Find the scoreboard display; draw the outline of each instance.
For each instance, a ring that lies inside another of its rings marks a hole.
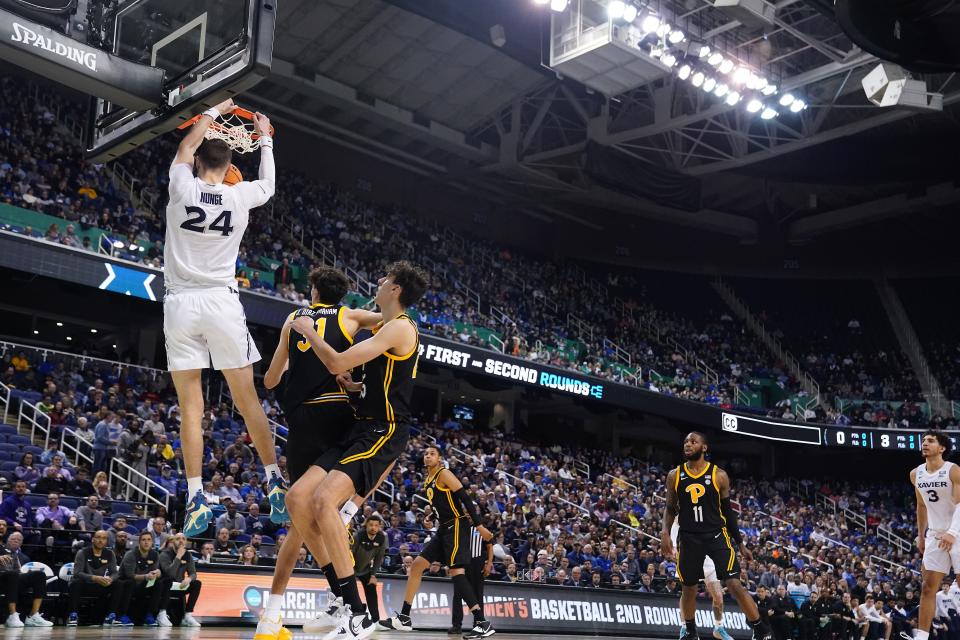
[[[924,430],[894,429],[854,427],[842,427],[792,422],[766,418],[759,418],[724,412],[721,418],[721,427],[723,431],[734,434],[793,444],[834,447],[850,447],[864,449],[919,451]],[[958,447],[960,435],[948,434],[954,449]]]

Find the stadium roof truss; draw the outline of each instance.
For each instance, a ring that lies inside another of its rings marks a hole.
[[[558,217],[599,229],[586,211],[608,209],[746,238],[757,237],[757,223],[747,216],[708,210],[685,212],[597,186],[583,174],[583,153],[590,141],[614,149],[635,159],[696,176],[735,169],[902,120],[917,113],[900,107],[880,109],[866,102],[859,81],[878,60],[854,46],[834,21],[805,0],[781,0],[776,6],[775,26],[763,32],[742,25],[706,0],[663,0],[661,13],[695,39],[757,69],[781,89],[802,96],[809,108],[766,121],[717,99],[672,75],[609,100],[542,69],[531,69],[489,45],[379,0],[337,0],[321,3],[287,0],[278,27],[273,76],[255,89],[256,101],[288,126],[315,134],[462,189],[478,191],[493,201],[521,203],[528,214],[546,219]],[[926,76],[930,90],[943,92],[945,108],[960,101],[960,77]],[[804,237],[831,230],[830,212],[820,214],[817,226],[796,231]]]

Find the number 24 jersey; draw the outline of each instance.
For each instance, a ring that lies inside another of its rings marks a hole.
[[[164,276],[166,288],[171,291],[193,288],[236,287],[236,266],[241,240],[248,223],[250,209],[261,206],[269,200],[269,191],[257,181],[239,183],[231,186],[207,184],[194,175],[190,164],[178,163],[170,166],[169,201],[166,211],[166,226],[164,250]]]

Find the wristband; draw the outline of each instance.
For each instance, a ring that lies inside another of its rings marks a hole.
[[[259,139],[261,148],[268,148],[273,149],[273,140],[272,136],[268,135],[260,135]]]
[[[215,121],[219,118],[221,114],[215,107],[212,107],[204,111],[202,115],[206,115],[210,117]]]

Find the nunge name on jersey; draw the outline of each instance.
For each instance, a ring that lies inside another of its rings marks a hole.
[[[208,204],[218,206],[222,206],[222,193],[216,193],[200,192],[200,202],[203,204]]]

